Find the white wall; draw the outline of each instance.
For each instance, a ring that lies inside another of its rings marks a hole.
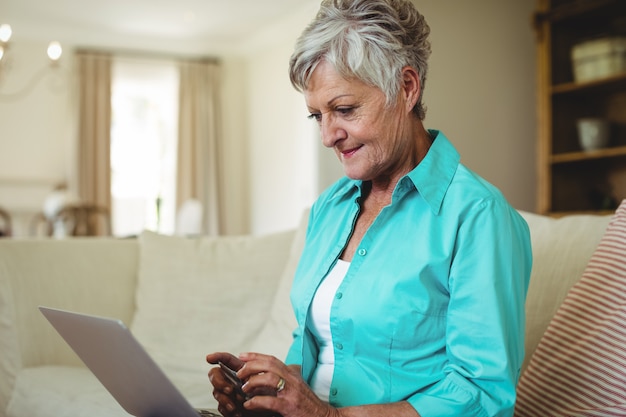
[[[251,157],[250,174],[251,233],[262,234],[294,227],[299,220],[304,208],[311,205],[318,192],[317,165],[318,147],[315,124],[307,119],[308,113],[302,95],[294,90],[288,78],[288,62],[296,39],[302,29],[315,14],[317,7],[308,6],[287,20],[273,26],[245,45],[242,51],[247,57],[247,74],[250,153]]]
[[[431,28],[432,50],[429,74],[425,91],[425,99],[428,109],[426,120],[427,127],[441,129],[460,151],[462,162],[501,189],[514,207],[530,211],[535,211],[536,178],[535,45],[534,33],[531,24],[531,17],[535,4],[535,0],[437,0],[412,0],[426,17]]]
[[[71,109],[73,98],[73,84],[66,74],[72,64],[70,56],[63,56],[63,66],[56,68],[49,67],[45,44],[18,39],[13,42],[10,58],[4,69],[0,70],[0,206],[6,207],[14,218],[14,233],[24,235],[34,213],[41,209],[43,198],[59,183],[66,182],[71,174],[69,170],[69,161],[73,152],[72,143],[74,132],[73,113]]]

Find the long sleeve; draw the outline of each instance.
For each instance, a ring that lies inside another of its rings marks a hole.
[[[444,379],[407,399],[419,411],[424,409],[424,415],[512,416],[515,400],[515,390],[524,355],[524,308],[531,264],[527,225],[514,213],[497,203],[482,203],[466,218],[460,226],[449,278],[450,301],[448,309],[446,329],[446,363],[444,367]]]

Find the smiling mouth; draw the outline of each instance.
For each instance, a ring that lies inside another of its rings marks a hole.
[[[340,151],[343,157],[349,157],[355,154],[362,146],[362,145],[357,147],[345,150]]]

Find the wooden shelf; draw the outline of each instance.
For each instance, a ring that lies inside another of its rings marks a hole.
[[[613,147],[592,151],[585,151],[571,152],[551,155],[551,164],[558,164],[606,158],[626,157],[626,146],[622,146],[618,147]]]
[[[557,22],[574,18],[580,18],[590,13],[596,12],[606,8],[614,7],[618,7],[623,4],[623,0],[573,0],[565,4],[554,7],[552,10],[544,14],[544,19],[548,20],[552,22]]]
[[[614,214],[614,210],[577,210],[575,211],[556,211],[547,213],[550,217],[558,218],[571,215],[598,215],[596,216],[610,215]]]
[[[577,83],[578,82],[565,83],[552,86],[552,95],[562,95],[579,93],[602,92],[618,87],[626,87],[626,72],[617,75],[597,80]]]
[[[626,3],[622,0],[567,0],[559,2],[552,0],[555,3],[564,3],[562,4],[556,4],[552,9],[537,11],[533,16],[533,22],[536,27],[546,22],[554,25],[567,24],[571,22],[575,22],[609,14],[618,13],[626,8]]]
[[[623,0],[571,0],[565,4],[554,7],[553,9],[546,14],[545,18],[553,22],[557,22],[570,19],[584,17],[590,13],[596,12],[606,8],[607,9],[611,7],[618,7],[623,4]]]
[[[537,100],[538,117],[537,212],[557,216],[568,214],[608,214],[614,203],[626,198],[626,73],[617,74],[606,78],[581,82],[573,82],[575,71],[571,58],[572,48],[584,41],[611,36],[626,36],[626,0],[538,0],[534,22],[537,46]],[[589,117],[607,119],[611,124],[611,147],[593,151],[580,151],[577,120]]]

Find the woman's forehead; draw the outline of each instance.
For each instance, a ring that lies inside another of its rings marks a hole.
[[[354,96],[360,96],[366,94],[370,94],[383,93],[378,88],[371,86],[356,78],[347,78],[338,73],[332,65],[327,63],[320,63],[312,74],[306,87],[303,92],[307,101],[316,101],[329,102],[341,97]]]

